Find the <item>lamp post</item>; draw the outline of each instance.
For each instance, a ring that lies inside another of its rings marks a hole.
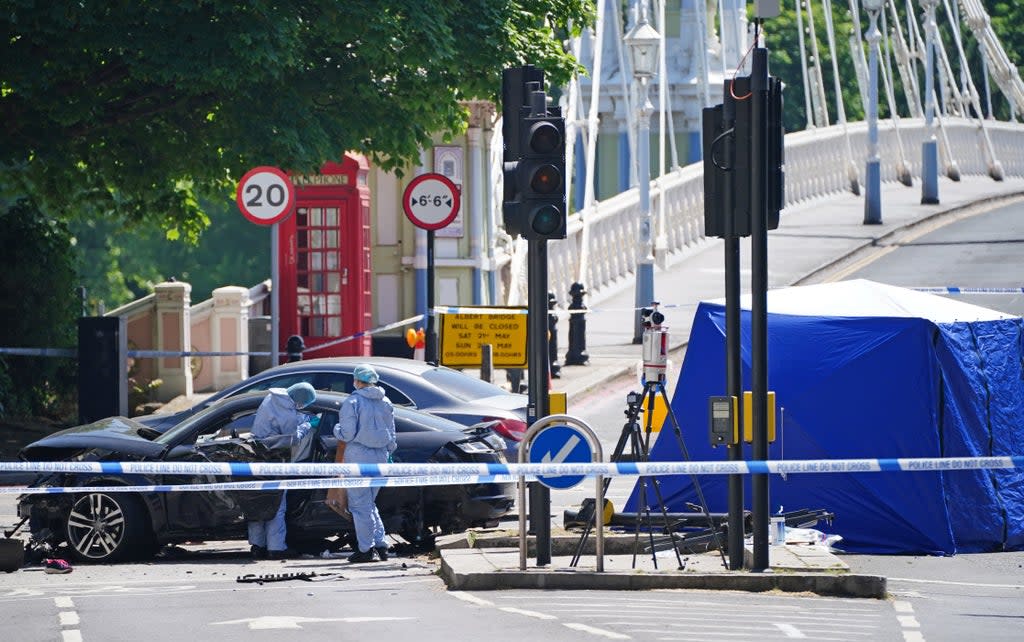
[[[925,24],[925,48],[926,52],[925,79],[925,124],[927,136],[922,144],[922,189],[921,204],[939,204],[938,183],[938,157],[937,140],[933,121],[935,108],[934,89],[934,61],[935,57],[934,38],[937,27],[935,17],[935,13],[938,0],[921,0],[921,4],[924,8],[926,13]]]
[[[640,212],[637,254],[634,332],[633,344],[642,343],[643,328],[641,309],[651,304],[654,299],[654,251],[649,187],[650,183],[649,150],[650,122],[653,106],[649,99],[648,82],[656,74],[661,36],[648,22],[646,0],[640,0],[640,14],[637,23],[624,38],[630,55],[634,78],[639,86],[637,117],[637,152]]]
[[[864,224],[882,224],[880,191],[881,187],[878,130],[878,85],[879,43],[881,39],[881,33],[878,28],[878,20],[880,12],[884,5],[884,0],[863,0],[863,4],[869,15],[870,24],[865,36],[869,44],[869,93],[867,109],[868,127],[868,157],[866,163]]]

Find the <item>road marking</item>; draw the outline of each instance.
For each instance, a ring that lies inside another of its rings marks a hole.
[[[453,591],[448,594],[461,600],[481,606],[493,606],[496,605],[492,602],[472,595],[461,591]]]
[[[1013,589],[1024,589],[1024,585],[1018,584],[1000,584],[978,583],[963,582],[939,580],[906,578],[901,578],[889,577],[888,581],[906,582],[913,583],[930,583],[944,585],[948,585],[970,587],[990,588]]]
[[[580,623],[563,623],[567,628],[612,639],[632,639],[631,636],[595,627]]]
[[[566,442],[556,455],[552,459],[552,454],[550,451],[543,456],[541,463],[563,463],[575,447],[581,440],[579,436],[573,434]]]
[[[893,607],[897,614],[897,621],[899,622],[905,642],[925,642],[925,638],[920,630],[921,625],[914,614],[913,605],[909,601],[897,600],[892,603]]]
[[[83,639],[80,631],[76,629],[72,630],[62,631],[62,638],[63,642],[82,642]]]
[[[36,597],[44,595],[45,592],[31,589],[16,589],[6,593],[0,594],[0,598],[30,597]]]
[[[499,610],[513,614],[517,614],[544,620],[558,620],[557,616],[547,614],[539,612],[516,608],[517,607],[499,607]]]
[[[897,620],[899,621],[902,627],[907,628],[920,628],[920,623],[917,621],[915,616],[911,614],[912,615],[905,615],[897,616]]]
[[[58,614],[60,625],[63,627],[70,627],[77,626],[80,622],[79,615],[74,611],[62,611]]]
[[[64,596],[54,598],[55,606],[59,608],[68,609],[74,609],[74,604],[72,598]]]
[[[782,632],[788,638],[806,638],[806,635],[801,632],[797,627],[791,624],[785,623],[773,622],[772,624]]]
[[[250,630],[290,629],[299,630],[303,629],[302,623],[338,622],[353,623],[410,620],[415,618],[407,617],[355,617],[325,618],[294,616],[262,616],[254,618],[246,618],[227,621],[213,622],[209,624],[214,625],[237,624],[246,624]]]

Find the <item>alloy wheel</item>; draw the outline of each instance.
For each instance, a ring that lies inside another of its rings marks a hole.
[[[68,542],[82,557],[95,560],[104,560],[116,554],[123,542],[126,529],[126,518],[121,503],[110,495],[103,493],[90,493],[77,498],[68,516],[67,527]]]

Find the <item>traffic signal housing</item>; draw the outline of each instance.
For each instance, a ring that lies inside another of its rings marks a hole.
[[[542,92],[534,92],[532,113],[522,116],[520,127],[520,158],[514,167],[518,195],[518,215],[520,219],[519,233],[528,240],[548,240],[565,239],[567,219],[565,165],[565,125],[559,109],[550,110],[537,108],[547,99]]]
[[[502,79],[502,112],[503,160],[503,221],[506,232],[513,237],[520,235],[522,218],[520,211],[520,199],[517,172],[516,168],[522,154],[520,148],[522,136],[520,130],[524,113],[529,113],[529,92],[541,89],[543,82],[543,72],[531,65],[503,69]]]

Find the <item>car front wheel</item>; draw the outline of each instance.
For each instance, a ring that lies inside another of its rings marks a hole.
[[[138,556],[146,547],[147,537],[144,511],[137,499],[128,495],[99,492],[90,492],[76,497],[67,518],[65,533],[72,557],[83,562],[115,562]]]

